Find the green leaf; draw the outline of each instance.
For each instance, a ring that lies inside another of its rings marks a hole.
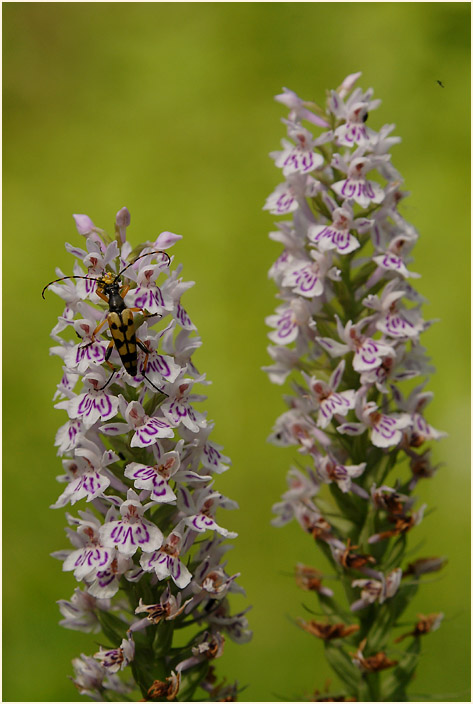
[[[342,515],[337,511],[336,513],[333,504],[319,497],[313,500],[317,507],[335,529],[344,536],[352,535],[356,529],[356,524],[352,522],[349,518]]]
[[[158,506],[157,506],[150,516],[153,523],[159,528],[166,531],[169,525],[171,516],[177,511],[176,506],[168,504],[163,504]]]
[[[337,485],[332,483],[329,488],[332,495],[342,513],[351,521],[360,528],[363,524],[365,519],[368,504],[360,498],[353,494],[347,494],[342,492]]]
[[[131,664],[133,676],[142,693],[146,699],[147,693],[153,682],[156,680],[164,681],[166,677],[170,675],[163,660],[153,660],[153,653],[151,649],[138,648],[135,653],[135,657]]]
[[[99,609],[95,612],[99,621],[104,634],[114,647],[119,647],[123,639],[126,635],[127,624],[112,613],[103,611]]]
[[[133,450],[130,449],[129,444],[120,437],[116,436],[108,436],[107,441],[108,445],[117,453],[122,453],[126,460],[133,457]]]
[[[401,535],[398,540],[396,540],[387,556],[386,561],[383,565],[383,569],[385,572],[389,572],[400,566],[403,559],[406,547],[406,541],[407,543],[406,535]]]
[[[396,667],[384,681],[381,689],[382,701],[408,701],[405,690],[413,676],[418,662],[421,649],[420,637],[415,637],[411,643],[406,649],[403,656]]]
[[[147,415],[152,415],[158,406],[167,398],[166,394],[156,392],[149,400],[145,405],[144,409]]]
[[[343,650],[341,646],[337,646],[329,642],[325,642],[325,655],[327,660],[332,668],[345,685],[352,695],[357,696],[361,680],[361,676],[359,671],[348,654]]]
[[[329,545],[325,541],[321,540],[315,540],[315,544],[318,551],[319,549],[331,565],[333,565],[337,571],[339,566],[335,561],[331,552]]]
[[[345,623],[350,623],[352,620],[352,616],[351,612],[346,611],[339,605],[335,599],[319,593],[318,595],[321,608],[324,613],[328,616],[336,616],[341,619]]]
[[[153,644],[153,650],[156,658],[158,659],[164,657],[168,652],[172,644],[174,625],[173,621],[161,621],[156,628]]]
[[[207,674],[209,667],[209,661],[205,659],[205,661],[185,672],[181,680],[181,684],[178,697],[178,701],[187,702],[192,700],[195,691]]]
[[[395,622],[405,609],[416,592],[418,588],[417,584],[412,583],[410,584],[402,584],[399,590],[395,595],[380,606],[375,622],[374,626],[370,631],[368,637],[368,642],[370,649],[376,652],[380,651],[385,645],[389,637],[390,631]]]
[[[358,269],[356,274],[352,282],[352,287],[356,288],[367,279],[374,272],[376,268],[376,264],[371,261],[366,264],[362,266]]]
[[[370,672],[366,673],[364,678],[368,691],[369,695],[368,700],[373,702],[382,701],[382,699],[380,696],[380,672]]]

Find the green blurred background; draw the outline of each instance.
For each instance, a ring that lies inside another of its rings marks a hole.
[[[266,439],[277,415],[284,410],[280,389],[271,385],[259,367],[268,363],[265,318],[275,309],[274,289],[266,273],[280,249],[266,238],[275,218],[260,209],[281,178],[267,152],[279,148],[285,110],[272,99],[286,85],[307,99],[323,101],[326,88],[336,88],[347,74],[362,70],[361,87],[373,87],[383,106],[369,117],[373,129],[392,121],[404,142],[394,148],[393,160],[412,194],[402,212],[421,232],[412,268],[423,274],[417,288],[430,300],[424,317],[441,319],[423,338],[438,370],[429,387],[436,395],[427,420],[450,435],[434,449],[436,458],[446,463],[435,478],[419,487],[421,499],[437,509],[412,533],[411,546],[425,540],[419,555],[448,555],[448,569],[426,581],[409,614],[444,611],[447,618],[439,631],[424,639],[424,655],[412,688],[412,700],[431,693],[446,701],[467,701],[469,680],[469,285],[469,3],[4,3],[4,426],[4,701],[73,701],[79,698],[68,677],[74,655],[96,652],[96,636],[60,629],[56,600],[70,596],[76,583],[48,553],[66,546],[64,511],[48,510],[61,490],[54,479],[61,469],[52,440],[65,415],[53,409],[51,399],[61,371],[58,358],[48,356],[49,332],[63,307],[54,295],[42,302],[41,287],[55,276],[55,266],[72,273],[72,257],[64,251],[65,240],[82,246],[71,213],[87,213],[98,226],[112,231],[115,212],[125,204],[133,214],[129,236],[134,245],[167,229],[185,236],[172,252],[184,265],[184,277],[197,283],[183,300],[204,341],[195,361],[213,382],[205,407],[216,422],[214,438],[233,459],[233,469],[217,479],[218,488],[240,503],[241,511],[227,514],[224,525],[239,532],[229,567],[239,572],[253,608],[249,615],[255,638],[247,647],[227,643],[218,671],[247,685],[243,701],[298,700],[323,684],[329,674],[319,642],[290,622],[310,600],[295,587],[291,572],[296,561],[324,567],[310,539],[295,526],[277,530],[270,526],[271,507],[285,488],[285,474],[293,454],[268,445]]]

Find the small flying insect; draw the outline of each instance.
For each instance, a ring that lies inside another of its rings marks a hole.
[[[114,346],[115,346],[125,369],[131,376],[135,376],[137,372],[137,346],[146,354],[142,370],[143,377],[158,391],[165,393],[153,384],[145,374],[150,351],[136,335],[133,312],[141,311],[146,317],[154,317],[150,315],[146,315],[144,310],[136,307],[130,308],[124,303],[124,298],[129,290],[129,285],[122,286],[120,278],[125,271],[141,258],[155,254],[163,254],[167,259],[167,264],[170,264],[170,256],[164,251],[154,251],[138,256],[120,271],[116,275],[110,272],[106,272],[100,277],[96,278],[87,276],[73,275],[59,278],[47,284],[42,291],[43,300],[46,289],[53,284],[67,279],[76,278],[89,280],[97,282],[96,294],[108,305],[109,310],[104,320],[98,324],[92,335],[92,341],[83,347],[84,349],[92,344],[95,337],[107,321],[112,338],[107,349],[104,361],[114,370],[104,386],[97,390],[103,390],[110,382],[117,370],[109,360]]]
[[[437,79],[436,81],[439,86],[443,88],[445,87],[442,82],[442,81]]]

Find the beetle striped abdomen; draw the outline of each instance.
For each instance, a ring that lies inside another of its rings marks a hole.
[[[137,355],[135,330],[132,310],[126,309],[120,313],[110,312],[107,317],[108,322],[112,337],[115,345],[124,367],[131,376],[135,376],[137,372]]]

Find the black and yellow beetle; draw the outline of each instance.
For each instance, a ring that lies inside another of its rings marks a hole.
[[[42,291],[43,300],[46,289],[53,284],[67,279],[76,278],[97,281],[96,294],[107,303],[109,310],[104,320],[97,326],[92,335],[92,341],[107,321],[112,338],[107,349],[104,360],[113,370],[112,374],[104,386],[98,390],[104,389],[110,382],[116,372],[116,368],[108,361],[115,346],[126,371],[132,376],[137,375],[137,345],[145,354],[142,375],[156,390],[160,391],[145,374],[148,357],[150,351],[136,336],[133,312],[139,311],[144,312],[142,308],[128,308],[124,301],[126,295],[130,287],[121,285],[120,276],[139,259],[154,254],[161,254],[166,257],[168,265],[171,259],[165,251],[153,251],[139,256],[126,266],[116,275],[110,272],[106,272],[99,278],[77,275],[62,277],[47,284]],[[84,348],[92,344],[90,341]],[[144,317],[153,317],[148,315]]]

